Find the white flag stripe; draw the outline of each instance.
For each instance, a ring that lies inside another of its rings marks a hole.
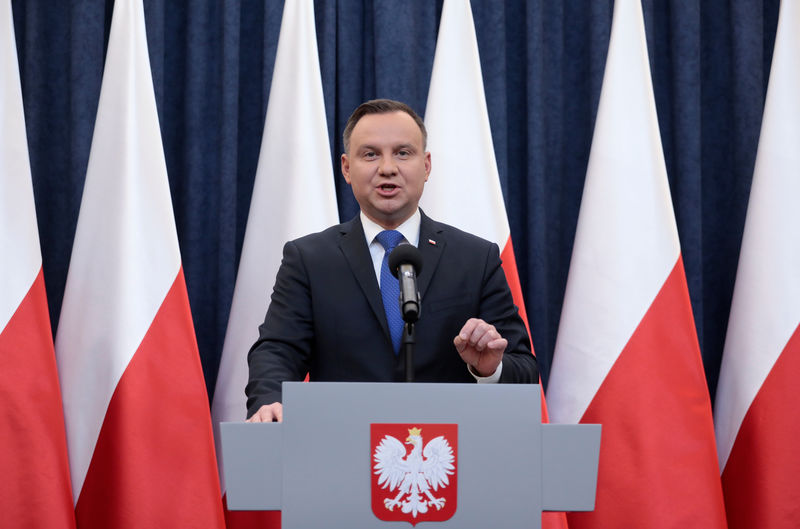
[[[469,0],[445,0],[443,7],[425,116],[425,123],[428,134],[428,149],[432,154],[431,174],[420,204],[425,211],[436,219],[456,226],[498,244],[501,251],[507,244],[510,234],[498,173],[483,85],[477,42]]]
[[[731,310],[715,404],[715,419],[720,469],[724,468],[743,419],[757,393],[800,321],[800,195],[800,5],[796,2],[782,2],[762,125]]]
[[[215,427],[219,422],[244,420],[246,414],[244,388],[248,379],[247,352],[258,337],[258,327],[264,318],[285,242],[303,235],[321,230],[339,222],[317,47],[312,0],[285,3],[260,154],[241,257],[212,408],[212,416]]]
[[[109,402],[119,380],[137,349],[179,272],[180,260],[146,41],[142,2],[118,1],[115,5],[95,127],[56,341],[56,350],[62,387],[75,502],[79,496]]]
[[[552,422],[577,423],[677,262],[680,250],[663,155],[649,70],[641,6],[632,9],[629,4],[640,0],[618,0],[615,5],[608,55],[591,150],[547,397]],[[578,387],[568,381],[580,372],[582,382]]]
[[[0,96],[0,168],[0,320],[0,332],[4,329],[31,287],[41,268],[41,258],[33,191],[31,184],[31,174],[23,109],[23,102],[18,70],[18,62],[11,7],[11,2],[2,2],[0,9]]]

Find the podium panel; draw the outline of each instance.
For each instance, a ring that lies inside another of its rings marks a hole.
[[[599,425],[557,425],[558,431],[545,431],[552,425],[541,425],[539,385],[521,385],[340,383],[283,383],[284,423],[263,424],[229,423],[221,424],[223,466],[227,488],[228,508],[236,510],[281,509],[284,529],[346,527],[353,529],[387,527],[387,519],[404,519],[413,525],[432,526],[437,515],[450,518],[435,522],[437,526],[465,528],[540,527],[541,509],[589,510],[593,509],[600,430]],[[386,426],[403,435],[370,435]],[[437,435],[436,425],[447,425],[446,431],[456,434]],[[378,454],[377,444],[388,436],[387,440]],[[430,469],[439,464],[438,480]],[[553,491],[544,492],[552,481]],[[575,448],[583,452],[576,459]]]

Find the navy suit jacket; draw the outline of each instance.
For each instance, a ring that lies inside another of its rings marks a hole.
[[[356,216],[353,220],[286,243],[266,319],[259,329],[260,336],[249,352],[248,417],[264,405],[281,400],[281,382],[302,380],[308,372],[311,381],[404,381],[404,353],[396,355],[392,346],[381,295],[360,217]],[[538,383],[538,373],[527,332],[515,306],[502,268],[497,245],[429,218],[422,213],[418,246],[424,260],[417,284],[421,295],[421,315],[416,327],[414,366],[416,382],[475,382],[452,342],[469,317],[478,317],[494,325],[509,344],[504,354],[500,383]]]

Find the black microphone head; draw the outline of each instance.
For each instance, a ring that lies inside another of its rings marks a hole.
[[[409,264],[413,266],[417,275],[421,272],[422,266],[422,256],[418,248],[408,243],[403,242],[397,245],[389,256],[388,265],[391,272],[398,278],[399,266],[403,264]]]

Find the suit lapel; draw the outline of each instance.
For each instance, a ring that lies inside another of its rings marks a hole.
[[[418,276],[418,287],[420,295],[423,299],[433,276],[438,266],[440,258],[446,246],[446,239],[443,235],[443,229],[441,225],[431,219],[421,212],[421,218],[419,242],[418,247],[422,256],[423,261],[422,270]]]
[[[342,236],[340,242],[340,247],[346,259],[370,306],[378,319],[387,338],[391,340],[382,299],[371,257],[367,246],[363,227],[358,216],[352,220],[342,225]]]

